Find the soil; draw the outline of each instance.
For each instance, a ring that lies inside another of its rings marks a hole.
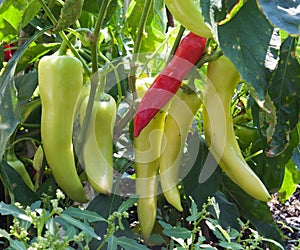
[[[284,203],[280,202],[279,198],[275,196],[271,202],[269,202],[270,209],[277,224],[284,236],[285,244],[285,250],[300,250],[300,184],[294,194],[290,197],[291,198]]]

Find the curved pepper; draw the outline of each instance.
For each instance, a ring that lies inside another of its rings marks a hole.
[[[204,19],[201,12],[199,8],[199,6],[196,6],[193,0],[164,0],[165,3],[167,7],[171,13],[175,18],[177,20],[186,28],[192,32],[200,36],[208,38],[212,37],[212,33],[208,27],[205,23]]]
[[[137,203],[137,212],[141,230],[141,234],[146,241],[149,239],[156,220],[157,196],[158,180],[157,176],[158,172],[159,159],[161,151],[160,148],[163,132],[164,123],[166,115],[166,111],[160,110],[143,130],[138,137],[134,138],[135,166],[136,174],[136,193],[140,196]]]
[[[180,163],[182,157],[186,139],[194,117],[200,107],[201,103],[202,103],[199,95],[193,91],[187,86],[183,85],[171,100],[166,119],[164,130],[165,143],[160,160],[160,165],[159,165],[161,184],[164,195],[169,203],[175,207],[178,211],[182,211],[180,196],[177,186],[178,182]]]
[[[229,59],[224,56],[222,56],[215,61],[213,61],[208,64],[207,75],[209,83],[205,88],[203,103],[205,107],[203,111],[204,132],[207,143],[211,152],[221,168],[226,173],[228,177],[247,193],[258,200],[266,201],[270,200],[270,196],[266,188],[260,179],[248,165],[243,157],[236,139],[233,126],[233,121],[231,111],[231,106],[232,98],[235,89],[240,80],[239,73]]]
[[[116,118],[116,105],[115,101],[111,96],[106,94],[104,98],[100,101],[94,101],[94,102],[87,132],[87,136],[83,145],[83,160],[88,180],[93,188],[98,192],[108,195],[112,192],[113,178],[113,129]],[[82,125],[88,102],[88,97],[82,101],[80,112],[80,121]]]
[[[83,83],[82,66],[81,62],[74,57],[68,56],[57,56],[54,55],[42,57],[38,66],[38,74],[40,95],[42,107],[41,130],[41,135],[45,157],[57,183],[64,192],[72,199],[79,202],[86,202],[87,200],[83,187],[77,173],[75,164],[73,146],[72,142],[73,124],[76,105],[81,89]]]

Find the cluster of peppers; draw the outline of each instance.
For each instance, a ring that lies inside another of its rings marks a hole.
[[[140,196],[137,206],[141,232],[145,240],[149,239],[155,222],[156,210],[157,180],[159,174],[160,176],[162,190],[168,202],[175,207],[178,211],[182,211],[179,192],[177,188],[179,168],[185,142],[193,120],[202,102],[204,106],[202,114],[204,126],[204,133],[210,151],[228,177],[250,195],[259,200],[266,201],[270,200],[270,196],[266,188],[259,178],[248,165],[243,157],[234,132],[231,110],[231,102],[234,91],[240,81],[240,75],[229,59],[223,55],[216,60],[208,63],[207,72],[208,81],[203,92],[203,100],[199,96],[181,83],[184,77],[192,67],[186,66],[196,63],[201,57],[205,50],[206,39],[190,32],[181,42],[172,60],[155,80],[142,99],[134,119],[136,174],[137,179],[136,186],[136,191]]]
[[[86,113],[88,98],[87,88],[83,87],[83,68],[81,62],[74,57],[66,55],[61,56],[55,55],[43,57],[40,61],[38,66],[39,88],[42,107],[41,128],[41,136],[45,157],[53,175],[57,183],[64,192],[73,200],[83,203],[87,202],[87,198],[80,179],[77,173],[76,169],[72,139],[73,133],[73,125],[75,118],[77,106],[80,106],[80,124],[82,124]],[[95,190],[101,193],[107,194],[111,193],[113,177],[113,147],[112,143],[113,129],[116,117],[116,104],[113,98],[108,94],[97,100],[94,101],[87,131],[87,135],[82,146],[83,164],[85,168],[85,173],[90,184]]]
[[[137,205],[138,216],[142,235],[145,240],[149,240],[156,218],[156,202],[158,183],[158,175],[160,175],[162,190],[168,202],[179,211],[183,210],[177,185],[181,159],[185,142],[195,115],[203,102],[203,120],[205,137],[209,148],[219,165],[229,178],[237,184],[250,195],[259,200],[267,201],[271,198],[264,185],[248,165],[242,155],[234,133],[230,106],[233,93],[240,80],[239,73],[229,59],[223,56],[214,61],[208,63],[207,74],[208,83],[205,88],[202,101],[199,95],[186,86],[182,85],[182,81],[194,66],[201,58],[205,52],[206,39],[212,36],[209,28],[205,26],[203,18],[196,8],[188,8],[193,5],[192,0],[180,1],[165,0],[166,5],[174,16],[186,27],[191,31],[183,38],[171,60],[155,80],[149,89],[144,89],[141,100],[134,118],[134,139],[136,182],[136,193],[140,196]],[[82,95],[83,78],[81,62],[72,56],[44,56],[39,63],[39,85],[42,108],[41,133],[43,148],[47,162],[58,184],[71,199],[84,203],[87,199],[80,179],[76,170],[72,140],[73,126],[77,107],[80,103],[80,122],[82,126],[88,103],[88,97]],[[94,100],[86,137],[82,147],[83,162],[87,178],[94,189],[101,193],[110,194],[112,189],[113,175],[113,164],[112,153],[113,143],[112,136],[116,115],[116,103],[110,95],[105,95],[98,100]],[[180,20],[181,16],[199,17],[197,21],[187,18]],[[190,15],[181,15],[179,10],[185,12],[189,11]]]

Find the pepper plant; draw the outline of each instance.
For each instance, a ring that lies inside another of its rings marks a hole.
[[[299,165],[299,102],[300,90],[299,71],[299,7],[297,1],[252,1],[106,0],[100,1],[78,0],[4,0],[0,5],[0,153],[1,240],[5,248],[16,249],[47,247],[50,243],[58,249],[118,249],[177,248],[192,249],[273,249],[284,248],[284,237],[273,218],[268,205],[276,195],[282,203],[292,196],[300,182]]]

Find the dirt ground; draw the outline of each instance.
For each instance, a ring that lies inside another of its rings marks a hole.
[[[285,246],[287,250],[300,250],[300,184],[296,191],[290,199],[283,204],[275,197],[269,204],[271,210],[274,218],[285,237],[285,241],[286,245]]]

